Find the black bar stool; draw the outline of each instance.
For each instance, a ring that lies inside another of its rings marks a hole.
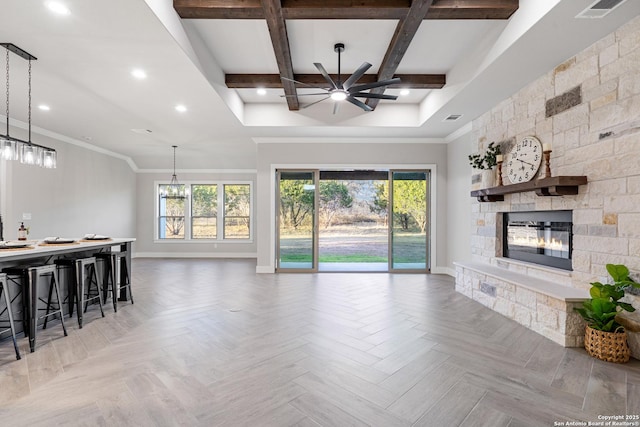
[[[54,261],[58,268],[69,268],[68,293],[69,316],[73,315],[74,300],[77,306],[76,312],[79,328],[83,328],[83,313],[87,311],[89,302],[94,300],[98,301],[102,317],[105,317],[102,301],[100,284],[97,275],[97,263],[95,257],[60,259]],[[92,285],[95,285],[96,291],[95,295],[91,296]]]
[[[21,359],[21,357],[17,343],[16,338],[15,329],[12,310],[12,300],[8,284],[7,275],[3,273],[0,276],[0,302],[2,299],[3,291],[5,296],[6,304],[6,309],[8,316],[9,326],[12,336],[17,361]],[[0,330],[0,333],[3,333],[7,331],[7,329],[3,330]],[[4,309],[0,314],[1,316],[4,312]]]
[[[30,351],[34,353],[36,346],[36,331],[39,319],[45,319],[43,329],[46,329],[48,317],[59,314],[64,336],[68,335],[64,321],[56,265],[49,265],[8,267],[2,271],[7,274],[7,278],[11,280],[12,277],[20,279],[23,290],[26,289],[26,299],[23,291],[23,301],[29,301],[24,304],[29,313],[28,326],[28,331]],[[46,301],[38,296],[38,284],[41,278],[49,278],[49,299]],[[52,303],[51,299],[54,289],[56,293],[57,308],[52,310]],[[38,301],[46,302],[47,306],[43,309],[38,309]],[[46,310],[46,314],[42,316],[38,315],[39,310]]]
[[[117,303],[119,294],[121,290],[128,290],[132,305],[134,302],[131,290],[131,284],[127,259],[128,251],[121,251],[119,252],[101,252],[93,254],[95,257],[104,261],[103,284],[103,299],[106,304],[108,291],[111,290],[112,299],[114,310],[117,313]],[[126,294],[120,296],[120,301],[126,301]]]

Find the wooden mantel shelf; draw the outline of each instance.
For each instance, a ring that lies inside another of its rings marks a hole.
[[[558,176],[549,178],[537,179],[523,183],[499,186],[490,188],[472,191],[471,196],[476,197],[479,202],[491,202],[504,201],[504,194],[510,194],[531,191],[535,191],[538,196],[553,196],[574,195],[578,194],[578,187],[587,183],[587,176]]]

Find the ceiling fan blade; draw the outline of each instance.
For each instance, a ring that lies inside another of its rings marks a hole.
[[[391,79],[365,84],[353,86],[347,90],[351,93],[360,92],[363,90],[371,89],[384,86],[400,83],[401,79],[396,77]]]
[[[315,66],[325,79],[334,89],[338,89],[338,88],[335,82],[333,81],[328,73],[321,63],[314,63]]]
[[[328,96],[312,103],[308,104],[305,105],[300,108],[304,109],[307,108],[325,100],[330,98],[330,96]]]
[[[372,65],[372,64],[365,62],[343,83],[343,88],[348,90],[354,83],[361,78],[364,74]]]
[[[334,115],[337,114],[340,108],[340,106],[341,102],[334,102],[333,113]]]
[[[311,88],[318,89],[326,90],[326,89],[321,87],[315,86],[305,83],[295,80],[280,76],[281,80],[284,80],[293,82],[297,84],[303,85]]]
[[[356,99],[351,96],[348,96],[345,100],[359,107],[365,111],[373,111],[372,107],[371,107],[360,101]]]
[[[375,99],[379,99],[396,100],[399,96],[382,94],[370,93],[352,93],[351,96],[356,97],[368,98]]]

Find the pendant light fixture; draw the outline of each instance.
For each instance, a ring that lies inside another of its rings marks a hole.
[[[57,154],[55,149],[36,144],[31,142],[31,70],[32,60],[37,60],[37,58],[12,43],[0,43],[0,45],[6,49],[6,135],[0,134],[0,158],[7,160],[20,160],[21,163],[29,165],[36,165],[45,168],[57,168]],[[28,61],[28,141],[24,141],[10,136],[9,132],[10,108],[10,52],[11,52]]]
[[[185,185],[179,183],[176,173],[176,150],[177,146],[173,144],[173,174],[170,183],[167,185],[162,186],[161,195],[162,198],[179,199],[185,199],[188,195]]]

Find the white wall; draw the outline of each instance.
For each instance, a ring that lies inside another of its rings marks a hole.
[[[453,276],[453,262],[467,262],[471,260],[471,221],[472,197],[470,197],[470,178],[472,170],[468,160],[468,155],[472,153],[472,143],[471,132],[467,133],[449,142],[447,148],[447,163],[448,167],[447,182],[447,257],[446,264]]]
[[[231,181],[252,182],[254,194],[252,233],[253,238],[251,242],[243,241],[227,241],[221,242],[203,241],[199,242],[169,241],[155,241],[155,208],[157,201],[155,194],[155,182],[167,182],[171,177],[171,172],[155,173],[138,173],[137,180],[137,232],[136,252],[137,256],[154,257],[247,257],[255,258],[256,254],[256,193],[256,175],[252,172],[222,173],[186,173],[177,171],[177,175],[180,182],[193,181],[205,182],[218,181]]]
[[[16,161],[1,161],[0,205],[4,226],[4,237],[8,240],[17,238],[17,230],[24,213],[31,213],[32,219],[23,222],[30,228],[29,238],[37,239],[49,236],[80,237],[87,233],[92,233],[123,237],[136,237],[135,214],[135,174],[124,160],[40,135],[33,135],[32,140],[36,143],[56,149],[58,154],[57,169],[48,169],[23,165]],[[12,130],[11,135],[20,134],[21,130]]]
[[[274,182],[273,167],[289,167],[293,168],[301,166],[323,168],[334,166],[364,168],[404,167],[408,169],[417,168],[430,164],[436,165],[436,187],[431,190],[436,192],[436,252],[432,259],[432,273],[446,272],[447,246],[447,214],[446,210],[447,200],[447,147],[445,143],[435,143],[428,141],[412,143],[404,143],[400,140],[381,143],[351,143],[344,141],[337,143],[258,143],[258,167],[256,200],[258,217],[257,226],[257,242],[258,272],[273,272],[275,247],[275,207],[273,197]]]

